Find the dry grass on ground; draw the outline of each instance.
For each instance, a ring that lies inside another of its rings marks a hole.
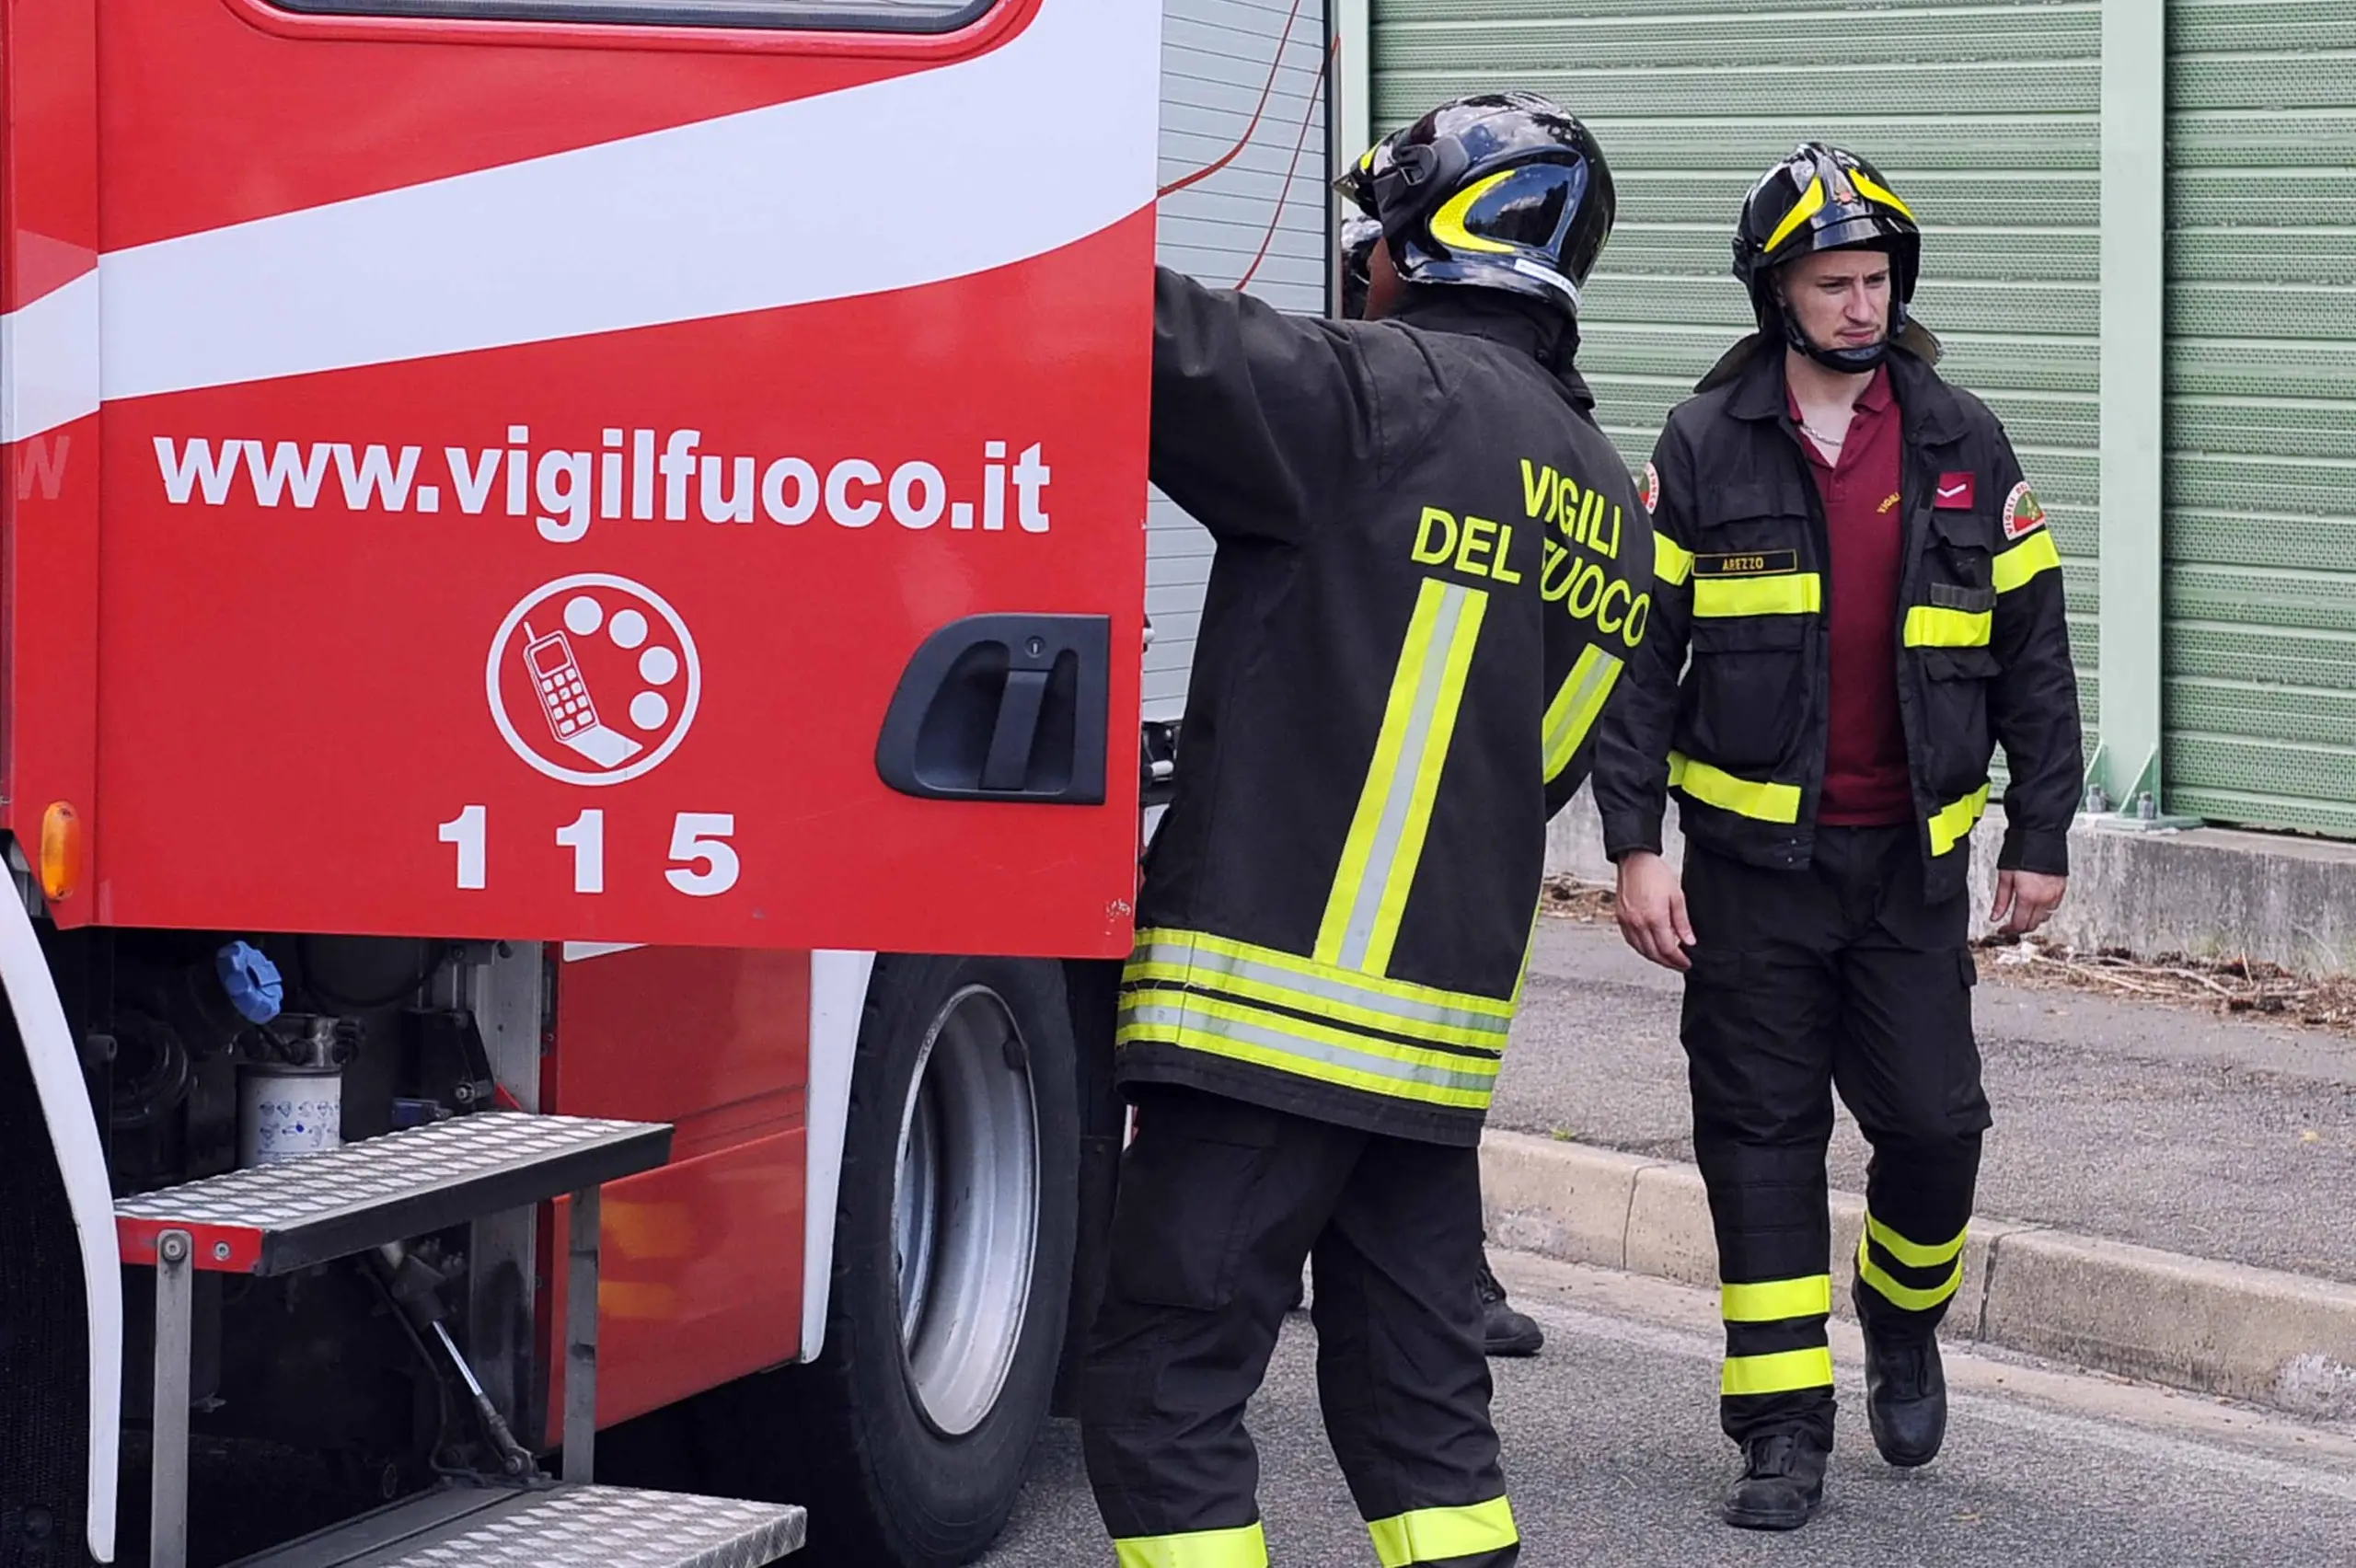
[[[2239,958],[2224,962],[2172,954],[2142,959],[2119,948],[2085,952],[2030,938],[1989,937],[1979,943],[1982,974],[2002,983],[2035,988],[2078,990],[2132,999],[2209,1009],[2221,1013],[2266,1017],[2273,1020],[2356,1034],[2356,975],[2301,976],[2272,963]]]
[[[1977,942],[1983,976],[2004,984],[2037,989],[2068,990],[2251,1017],[2356,1035],[2356,975],[2301,976],[2268,963],[2246,960],[2214,961],[2173,954],[2143,959],[2118,949],[2082,952],[2036,938],[2018,939],[1996,936]],[[1611,889],[1559,876],[1546,882],[1543,908],[1548,915],[1589,925],[1611,921],[1615,899]]]

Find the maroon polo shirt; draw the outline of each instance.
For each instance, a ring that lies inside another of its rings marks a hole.
[[[1829,739],[1819,819],[1825,825],[1854,827],[1893,825],[1911,822],[1913,805],[1897,686],[1897,637],[1902,534],[1900,416],[1886,368],[1878,369],[1858,400],[1836,466],[1802,432],[1802,444],[1824,505],[1830,549],[1825,592],[1830,645]],[[1796,398],[1789,409],[1796,427],[1801,417]]]

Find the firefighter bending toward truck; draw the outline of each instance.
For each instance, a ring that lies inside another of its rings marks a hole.
[[[1543,1331],[1530,1316],[1515,1309],[1486,1259],[1484,1247],[1473,1286],[1484,1310],[1483,1335],[1484,1352],[1493,1356],[1527,1356],[1536,1355],[1543,1346]],[[1380,224],[1366,213],[1353,212],[1343,220],[1340,236],[1341,308],[1345,319],[1364,319],[1374,248],[1381,234]]]
[[[1988,1108],[1972,1028],[1967,882],[1969,836],[1989,799],[1992,745],[2002,743],[2011,767],[1993,918],[2013,933],[2036,929],[2062,899],[2082,764],[2080,721],[2056,545],[2000,422],[1984,406],[1935,374],[1936,342],[1908,316],[1922,249],[1914,214],[1868,162],[1814,142],[1768,169],[1742,205],[1733,250],[1759,324],[1670,415],[1645,483],[1657,533],[1655,622],[1604,724],[1594,781],[1624,934],[1642,954],[1686,973],[1681,1037],[1689,1058],[1696,1148],[1715,1222],[1727,1343],[1720,1419],[1746,1461],[1723,1513],[1735,1526],[1781,1529],[1803,1525],[1819,1504],[1834,1418],[1826,1155],[1836,1084],[1874,1150],[1852,1296],[1865,1332],[1867,1419],[1879,1454],[1895,1466],[1927,1463],[1943,1442],[1946,1397],[1934,1333],[1958,1286]],[[1677,795],[1688,847],[1682,882],[1659,856],[1667,793]]]
[[[1305,1260],[1313,1259],[1321,1403],[1329,1436],[1381,1562],[1505,1568],[1519,1556],[1494,1429],[1474,1275],[1480,1262],[1479,1135],[1518,998],[1537,914],[1547,819],[1588,771],[1594,725],[1647,622],[1652,547],[1645,515],[1574,372],[1577,294],[1611,226],[1611,183],[1600,149],[1579,121],[1548,101],[1517,93],[1454,100],[1386,140],[1344,182],[1383,227],[1364,323],[1296,318],[1161,271],[1156,281],[1151,477],[1217,540],[1185,721],[1188,765],[1149,850],[1120,1016],[1117,1075],[1140,1116],[1123,1166],[1107,1292],[1091,1331],[1080,1401],[1088,1472],[1121,1564],[1257,1568],[1267,1562],[1244,1408],[1264,1375]]]

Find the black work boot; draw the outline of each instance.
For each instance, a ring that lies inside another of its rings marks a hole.
[[[1941,1448],[1946,1422],[1946,1398],[1942,1362],[1934,1335],[1901,1340],[1877,1333],[1863,1313],[1867,1412],[1872,1435],[1880,1456],[1893,1466],[1911,1468],[1928,1463]]]
[[[1487,1264],[1484,1251],[1479,1267],[1476,1283],[1480,1301],[1484,1308],[1484,1349],[1491,1356],[1533,1356],[1543,1345],[1543,1334],[1539,1325],[1528,1315],[1511,1307],[1503,1287]]]
[[[1722,1512],[1727,1524],[1749,1529],[1792,1530],[1805,1525],[1821,1503],[1829,1452],[1818,1438],[1808,1432],[1776,1432],[1751,1437],[1745,1445],[1745,1470],[1727,1496]]]

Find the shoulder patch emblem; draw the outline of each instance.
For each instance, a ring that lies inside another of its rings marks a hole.
[[[2017,540],[2046,524],[2046,514],[2025,479],[2015,485],[2006,498],[2003,512],[2004,534],[2008,540]]]
[[[1659,496],[1659,480],[1656,466],[1648,459],[1644,465],[1643,471],[1638,482],[1639,498],[1649,515],[1657,512],[1657,502]]]

